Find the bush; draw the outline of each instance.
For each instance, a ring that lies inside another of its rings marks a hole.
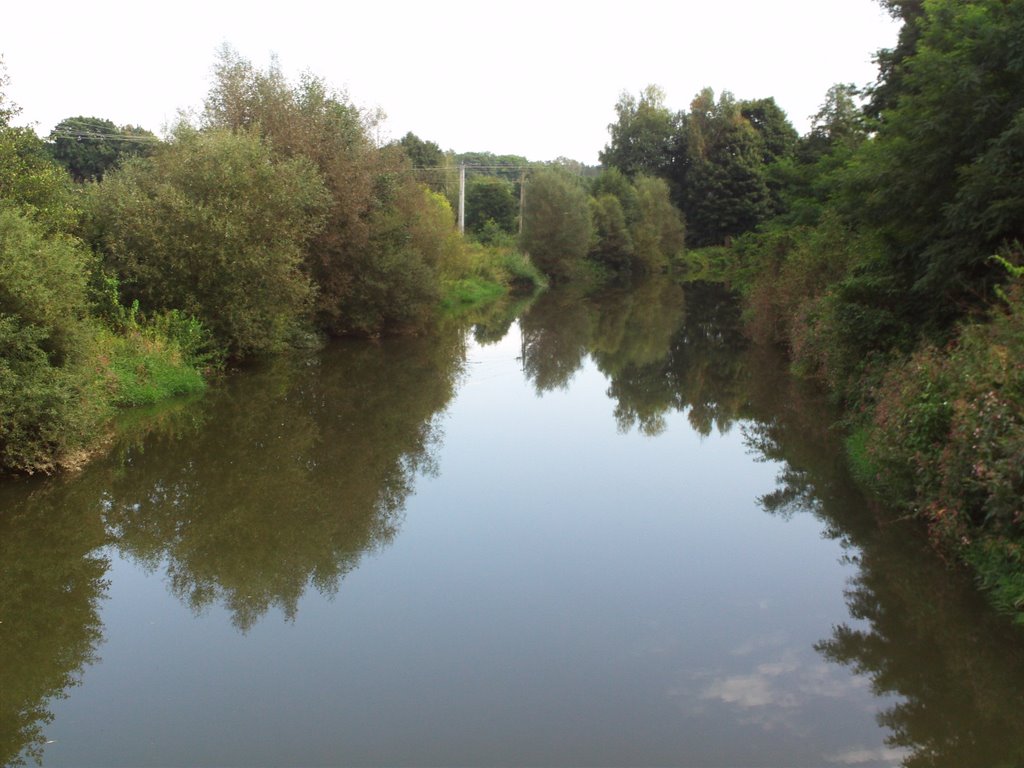
[[[973,564],[999,604],[1024,609],[1024,560],[1021,546],[1024,541],[1024,297],[1018,284],[1008,294],[1007,306],[988,323],[965,325],[956,341],[944,349],[929,345],[912,356],[907,365],[891,367],[880,386],[866,453],[876,470],[873,486],[890,500],[924,518],[937,542]]]
[[[305,159],[279,160],[254,135],[216,131],[199,134],[182,128],[172,143],[161,148],[151,158],[131,160],[91,189],[91,235],[120,281],[127,300],[138,300],[146,313],[179,309],[200,319],[231,356],[238,358],[282,348],[298,326],[310,319],[314,289],[302,268],[304,245],[321,228],[327,197],[317,171]]]
[[[95,326],[88,315],[86,288],[86,268],[89,256],[77,241],[67,236],[47,234],[44,225],[10,209],[0,211],[0,468],[25,472],[50,471],[60,464],[73,461],[73,455],[93,439],[107,410],[94,365]]]

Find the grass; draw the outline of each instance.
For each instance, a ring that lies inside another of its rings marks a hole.
[[[487,245],[467,241],[465,261],[458,273],[449,277],[444,284],[441,308],[444,315],[457,316],[499,301],[510,294],[534,293],[548,285],[546,279],[525,255],[506,245]]]
[[[478,276],[471,276],[449,282],[445,287],[444,295],[442,299],[442,309],[447,313],[458,314],[465,310],[476,308],[496,301],[508,294],[508,288],[503,284]]]
[[[181,395],[200,393],[206,389],[206,383],[201,371],[183,359],[179,351],[172,344],[138,333],[125,335],[105,334],[101,340],[102,350],[100,357],[104,378],[112,404],[122,407],[154,404]]]

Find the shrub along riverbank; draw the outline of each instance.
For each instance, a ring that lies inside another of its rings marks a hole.
[[[226,48],[221,52],[204,114],[195,124],[181,122],[166,141],[91,119],[91,131],[107,131],[67,150],[62,139],[40,140],[32,130],[9,124],[17,109],[3,99],[5,77],[0,84],[0,472],[48,472],[81,464],[102,442],[113,410],[204,390],[209,377],[231,364],[299,345],[317,344],[325,335],[423,333],[443,314],[466,311],[515,289],[534,288],[545,280],[526,258],[510,250],[473,244],[458,234],[448,199],[419,183],[401,145],[376,146],[370,138],[375,122],[315,77],[290,85],[275,66],[261,72]]]

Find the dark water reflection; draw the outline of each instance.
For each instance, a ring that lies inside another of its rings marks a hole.
[[[134,419],[111,456],[74,478],[0,484],[0,756],[5,764],[44,756],[52,712],[102,654],[110,558],[124,558],[163,578],[173,596],[196,613],[224,609],[236,629],[247,634],[272,610],[295,622],[300,601],[310,590],[330,598],[368,555],[394,543],[418,478],[437,474],[445,411],[457,392],[467,365],[464,334],[452,328],[425,339],[339,344],[308,359],[281,361],[230,379],[206,398]],[[849,618],[821,628],[816,650],[837,669],[849,669],[881,696],[878,717],[887,748],[831,755],[829,765],[999,766],[1024,764],[1024,638],[987,610],[963,575],[936,560],[911,524],[871,512],[848,482],[828,407],[817,394],[789,378],[773,352],[745,345],[737,330],[736,307],[720,289],[656,282],[586,296],[549,292],[521,316],[520,369],[538,394],[568,391],[590,362],[603,374],[619,433],[663,434],[679,414],[703,437],[740,429],[751,458],[778,466],[777,486],[763,488],[757,503],[774,517],[814,516],[827,536],[840,542],[857,571],[846,591]],[[511,326],[510,314],[479,323],[474,332],[478,344],[498,342]],[[755,700],[758,682],[734,674],[729,684],[747,686],[739,693],[715,682],[722,702]],[[757,765],[781,765],[797,758],[765,754]],[[570,764],[592,753],[582,748],[576,757],[558,752]],[[492,755],[495,765],[516,762],[510,756]]]
[[[363,554],[387,545],[396,533],[406,498],[417,475],[435,471],[432,449],[440,437],[435,420],[452,396],[464,356],[460,337],[451,332],[442,339],[407,339],[384,345],[340,343],[319,356],[299,361],[280,361],[257,373],[233,377],[224,389],[203,401],[200,412],[189,414],[197,424],[191,434],[159,439],[161,447],[129,449],[101,494],[106,526],[120,550],[153,567],[166,566],[172,592],[198,611],[216,601],[228,607],[237,628],[246,631],[273,606],[293,619],[298,601],[310,584],[323,594],[333,594],[343,576],[357,566]]]

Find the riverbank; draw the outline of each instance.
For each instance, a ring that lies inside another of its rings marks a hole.
[[[695,250],[685,256],[689,273],[730,285],[741,297],[745,334],[760,343],[779,345],[787,351],[792,371],[824,387],[839,407],[851,472],[867,495],[888,515],[912,517],[923,525],[933,546],[947,557],[969,568],[994,605],[1016,623],[1024,625],[1024,307],[1024,270],[1001,260],[1011,278],[986,313],[961,321],[942,339],[921,335],[914,341],[856,356],[835,328],[840,322],[851,322],[849,315],[837,315],[836,273],[829,269],[829,251],[800,245],[801,232],[795,231],[785,251],[778,250],[779,234],[741,239],[736,247]]]

